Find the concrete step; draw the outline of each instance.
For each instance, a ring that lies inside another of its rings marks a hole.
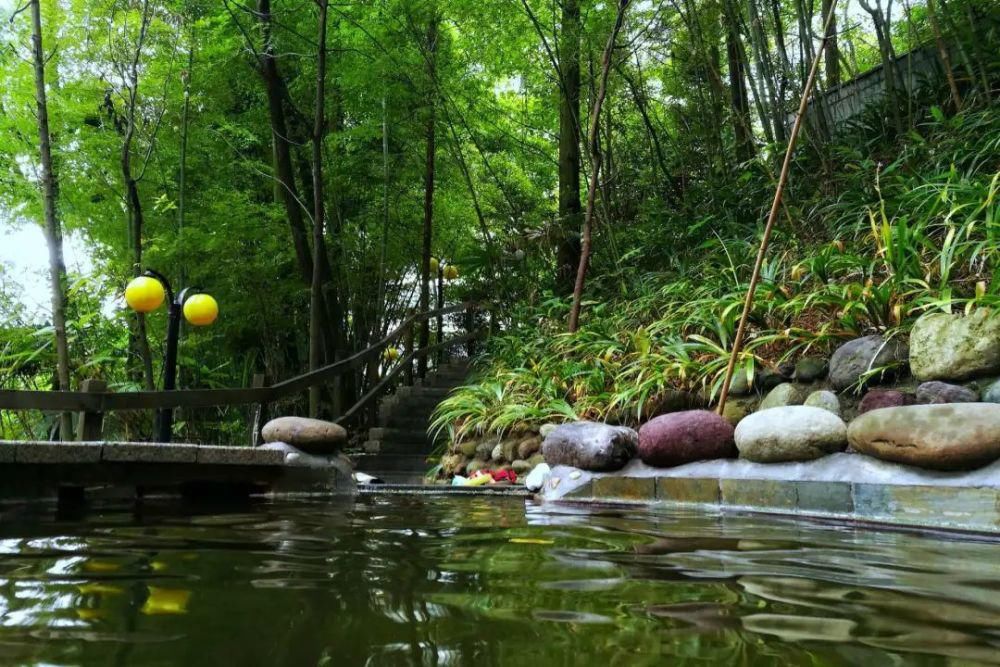
[[[427,461],[427,455],[380,454],[366,454],[357,456],[354,461],[356,470],[370,474],[375,474],[371,471],[411,472],[422,475],[435,464]]]
[[[406,386],[398,388],[395,396],[402,398],[414,397],[443,399],[451,392],[451,388],[416,385],[414,386]]]
[[[431,443],[415,443],[369,440],[364,442],[361,449],[364,453],[373,454],[429,455],[434,452],[435,446]]]
[[[375,427],[368,430],[368,440],[384,442],[403,443],[412,443],[419,444],[436,442],[426,432],[424,429],[404,429],[385,427]],[[440,439],[444,439],[445,435],[443,433]]]
[[[400,485],[423,486],[423,474],[417,474],[410,472],[388,471],[363,471],[380,479],[387,485]],[[377,491],[380,485],[365,486],[365,488],[373,491]]]
[[[380,425],[389,428],[404,430],[421,431],[425,432],[430,423],[429,415],[416,415],[412,416],[404,412],[387,415],[382,421]]]

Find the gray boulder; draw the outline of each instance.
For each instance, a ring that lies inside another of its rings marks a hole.
[[[858,451],[883,460],[938,470],[959,470],[980,467],[1000,457],[1000,405],[989,403],[957,403],[953,404],[904,406],[874,410],[855,419],[847,430],[851,446]]]
[[[985,308],[978,308],[968,316],[943,313],[928,313],[919,318],[913,327],[910,337],[910,366],[915,377],[921,380],[964,380],[1000,372],[1000,318]]]
[[[896,339],[886,341],[882,336],[872,335],[848,341],[838,348],[831,357],[829,367],[829,379],[834,388],[840,392],[856,385],[867,372],[881,367],[892,366],[884,375],[885,380],[898,375],[898,366],[907,360],[908,354],[907,345]],[[866,383],[877,383],[881,377],[868,378]]]
[[[803,393],[796,385],[789,383],[782,383],[772,389],[760,403],[759,410],[764,410],[792,405],[801,405],[804,399]]]
[[[838,416],[825,409],[811,406],[785,406],[755,413],[742,420],[735,429],[735,442],[741,458],[762,463],[812,460],[844,449],[847,443],[846,426]]]
[[[1000,403],[1000,379],[987,386],[983,393],[982,398],[983,402],[996,403]]]
[[[826,359],[819,357],[803,357],[795,364],[794,379],[800,382],[811,382],[823,379],[826,375],[828,371],[828,363]]]
[[[542,444],[542,452],[545,462],[551,466],[564,465],[592,471],[611,471],[620,469],[636,455],[638,447],[638,434],[630,428],[594,422],[583,421],[561,425],[548,434]]]
[[[287,416],[273,419],[266,423],[261,432],[262,437],[265,443],[284,442],[308,454],[333,454],[340,450],[347,439],[347,431],[339,425],[332,422],[304,417]]]
[[[818,407],[829,411],[838,416],[841,416],[841,407],[839,399],[835,393],[827,390],[819,390],[811,393],[806,399],[804,403],[805,406]]]
[[[938,381],[929,381],[918,385],[916,392],[916,402],[922,404],[970,403],[979,401],[978,393],[965,387]]]

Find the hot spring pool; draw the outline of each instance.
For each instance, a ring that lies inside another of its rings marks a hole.
[[[192,513],[180,505],[154,504],[92,507],[83,517],[57,518],[52,508],[1,508],[0,521],[0,665],[295,665],[946,665],[1000,664],[1000,542],[968,536],[903,532],[775,518],[655,511],[632,507],[585,508],[527,504],[523,499],[425,496],[364,496],[350,502],[276,501]]]

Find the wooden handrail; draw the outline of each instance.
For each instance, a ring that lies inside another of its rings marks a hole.
[[[411,314],[395,329],[373,345],[344,359],[315,370],[269,386],[254,388],[199,389],[163,391],[111,392],[9,390],[0,390],[0,410],[37,410],[59,412],[100,412],[178,408],[200,408],[224,405],[243,405],[273,402],[301,392],[316,384],[323,384],[377,356],[413,323],[441,315],[451,314],[478,307],[473,301],[425,312]],[[440,347],[454,345],[470,339],[473,334],[464,334],[410,353],[407,357],[411,359],[434,351]]]

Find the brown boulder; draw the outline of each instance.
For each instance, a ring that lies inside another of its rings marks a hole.
[[[314,454],[333,454],[341,449],[347,438],[347,431],[336,423],[310,418],[289,416],[272,419],[264,426],[261,433],[265,443],[282,442],[293,446],[307,453]]]
[[[855,450],[884,460],[937,470],[959,470],[976,468],[1000,458],[1000,405],[989,403],[955,403],[949,404],[903,406],[873,410],[855,419],[848,428],[848,440]]]

